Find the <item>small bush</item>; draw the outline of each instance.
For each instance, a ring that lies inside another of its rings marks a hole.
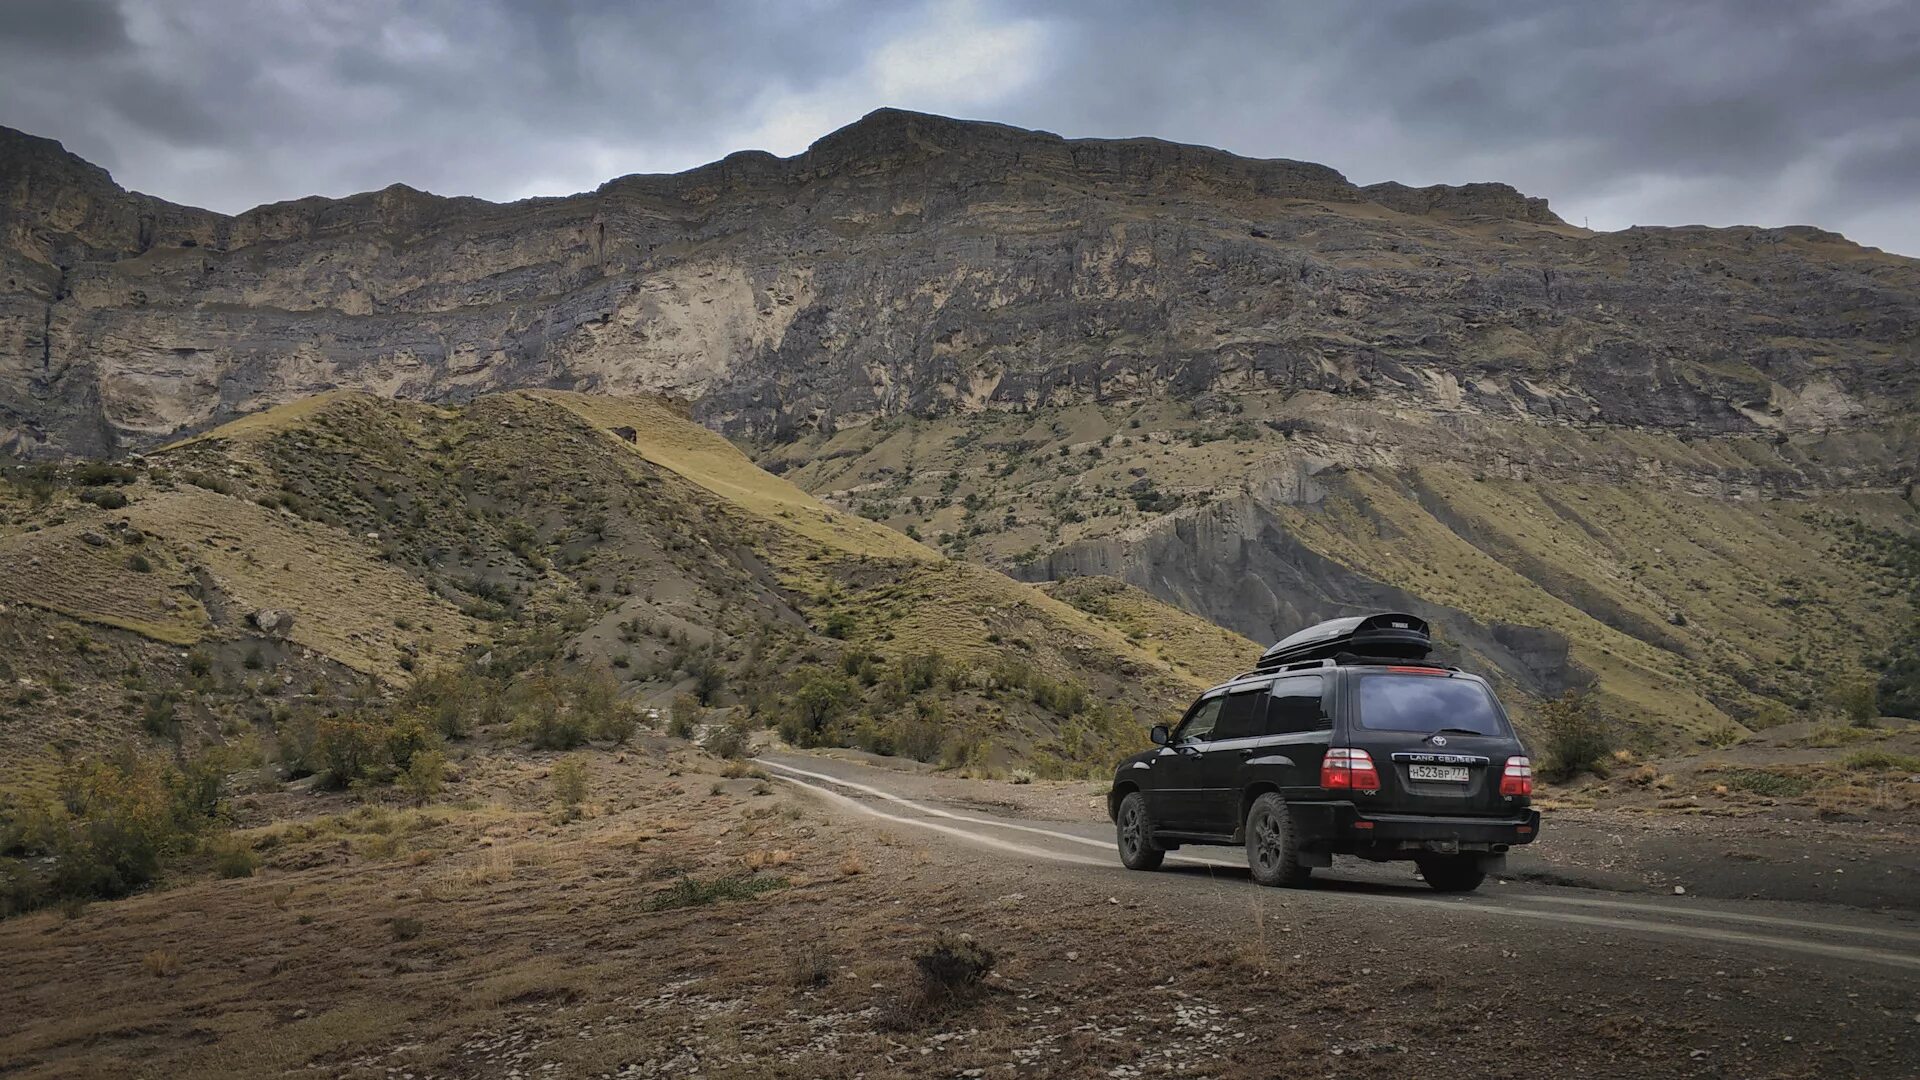
[[[142,957],[142,968],[149,975],[156,978],[172,978],[178,974],[180,965],[177,956],[169,950],[152,950]]]
[[[736,724],[730,723],[713,728],[707,735],[702,747],[709,753],[718,757],[734,759],[740,757],[747,751],[748,741],[746,730]]]
[[[551,771],[550,779],[554,796],[563,807],[574,808],[585,802],[589,794],[589,780],[584,763],[576,757],[569,757],[556,762]]]
[[[1848,754],[1841,763],[1849,769],[1884,771],[1896,771],[1920,774],[1920,756],[1899,754],[1881,749],[1867,749]]]
[[[415,803],[423,804],[438,796],[443,787],[446,769],[446,757],[440,750],[425,750],[413,755],[407,766],[400,774],[396,783]]]
[[[214,865],[217,874],[224,879],[234,879],[252,877],[259,866],[259,859],[250,848],[237,842],[230,841],[221,845],[216,849]]]
[[[52,856],[52,871],[43,881],[8,872],[0,908],[20,911],[54,901],[81,903],[88,899],[120,897],[156,879],[167,859],[197,847],[222,817],[221,785],[226,763],[204,758],[177,765],[163,758],[127,754],[111,759],[84,759],[68,765],[60,777],[53,800],[22,806],[0,818],[0,846],[26,856]]]
[[[821,988],[831,981],[834,970],[834,958],[831,952],[817,942],[805,942],[796,947],[789,956],[787,980],[790,985],[802,989]]]
[[[1721,782],[1729,789],[1762,796],[1790,798],[1804,795],[1813,788],[1813,781],[1808,777],[1781,773],[1760,769],[1734,769],[1721,771],[1717,774]]]
[[[1607,774],[1607,761],[1615,749],[1615,739],[1612,727],[1584,695],[1576,691],[1570,691],[1561,697],[1544,701],[1538,706],[1538,723],[1544,738],[1544,753],[1539,775],[1550,782],[1564,782],[1584,772],[1603,777]]]
[[[389,921],[390,934],[394,942],[402,942],[411,941],[419,937],[424,930],[424,924],[419,918],[411,916],[394,916]]]
[[[128,556],[126,564],[131,571],[144,574],[152,572],[153,566],[148,557],[136,551]]]
[[[994,953],[967,934],[943,934],[939,940],[913,958],[919,977],[919,991],[922,1001],[935,1006],[961,1004],[976,997],[997,959]]]
[[[626,703],[620,702],[611,707],[599,720],[595,732],[596,736],[607,740],[616,745],[624,745],[630,741],[637,727],[638,719],[634,709]]]
[[[666,735],[677,738],[691,738],[699,719],[704,715],[704,709],[698,700],[692,695],[684,693],[676,696],[670,707]]]
[[[1863,678],[1843,678],[1838,680],[1829,688],[1828,699],[1835,709],[1851,724],[1858,727],[1870,727],[1878,714],[1877,685],[1875,680]]]
[[[378,779],[378,771],[388,762],[382,725],[371,720],[354,716],[323,718],[317,722],[313,751],[316,756],[322,786],[343,788],[357,781]]]
[[[125,494],[117,490],[109,489],[94,489],[81,492],[79,496],[81,500],[109,510],[123,508],[128,505],[129,501]]]
[[[763,877],[748,873],[725,875],[705,881],[689,876],[682,876],[667,889],[651,897],[645,906],[648,911],[660,911],[693,906],[700,906],[722,901],[748,899],[761,893],[786,887],[788,883],[784,877]]]
[[[178,740],[180,733],[180,723],[177,716],[175,696],[167,691],[148,695],[144,703],[142,718],[143,728],[150,734],[171,740]]]

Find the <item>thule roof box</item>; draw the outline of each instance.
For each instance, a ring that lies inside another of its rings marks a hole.
[[[1410,614],[1388,612],[1328,620],[1294,634],[1277,643],[1264,653],[1256,670],[1269,670],[1297,662],[1336,658],[1342,654],[1357,654],[1372,657],[1412,660],[1423,660],[1431,651],[1430,631],[1426,621]]]

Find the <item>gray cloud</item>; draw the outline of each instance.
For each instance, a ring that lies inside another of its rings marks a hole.
[[[1601,229],[1643,224],[1814,223],[1891,250],[1920,255],[1920,9],[1905,0],[1544,1],[1522,6],[1499,0],[1168,4],[1146,0],[1081,0],[1042,7],[1009,0],[924,0],[911,6],[864,0],[731,0],[701,5],[580,0],[193,0],[164,4],[94,0],[12,0],[0,4],[0,122],[59,139],[137,190],[224,210],[315,193],[341,195],[398,181],[443,193],[508,198],[584,190],[620,173],[684,169],[749,146],[787,153],[883,104],[990,119],[1077,135],[1147,135],[1330,164],[1360,182],[1508,182]]]

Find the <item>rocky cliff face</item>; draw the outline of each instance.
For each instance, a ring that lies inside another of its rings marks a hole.
[[[664,391],[692,399],[701,420],[761,440],[874,419],[1256,389],[1329,391],[1411,408],[1706,434],[1794,432],[1875,426],[1911,411],[1920,395],[1920,266],[1810,229],[1644,229],[1589,235],[1504,185],[1355,187],[1329,168],[1146,140],[1094,141],[883,110],[785,160],[747,152],[681,175],[620,178],[587,195],[499,205],[393,188],[340,200],[302,199],[227,217],[134,194],[49,141],[0,130],[0,449],[18,455],[107,454],[320,390],[347,387],[433,401],[515,386]]]

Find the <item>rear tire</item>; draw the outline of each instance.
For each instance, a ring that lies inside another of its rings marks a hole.
[[[1474,891],[1483,883],[1486,873],[1480,859],[1473,856],[1434,856],[1415,859],[1416,864],[1425,880],[1434,890],[1445,893],[1458,893]]]
[[[1153,844],[1152,837],[1152,823],[1144,796],[1136,790],[1125,796],[1116,815],[1117,841],[1123,865],[1132,870],[1150,871],[1156,869],[1162,864],[1166,852]]]
[[[1258,797],[1250,808],[1245,826],[1245,840],[1248,863],[1253,879],[1263,886],[1299,887],[1307,884],[1312,868],[1300,864],[1298,838],[1285,802],[1278,794],[1269,792]]]

